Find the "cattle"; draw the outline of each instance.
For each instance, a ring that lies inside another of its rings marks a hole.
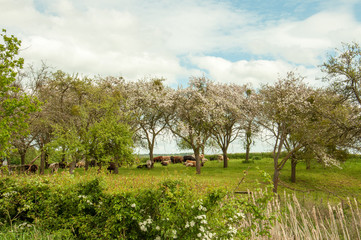
[[[77,169],[78,168],[85,167],[85,160],[82,160],[78,162],[76,164]]]
[[[112,162],[110,162],[108,168],[107,169],[111,174],[113,170],[113,173],[116,173],[117,167],[118,167],[116,163]]]
[[[224,161],[223,160],[223,155],[218,155],[217,158],[218,162]],[[228,156],[227,159],[228,160],[229,160]]]
[[[67,162],[59,162],[59,168],[64,169],[67,167]]]
[[[59,168],[59,165],[61,164],[57,163],[52,163],[49,165],[49,169],[51,169],[51,173],[57,172]]]
[[[194,156],[192,156],[186,155],[188,156],[183,156],[183,160],[184,162],[188,160],[195,161],[196,160]]]
[[[38,171],[38,166],[35,164],[31,164],[33,165],[27,164],[29,165],[24,165],[24,169],[25,171],[29,171],[31,173],[36,173],[37,169]]]
[[[150,169],[151,167],[151,161],[149,160],[147,160],[146,164],[138,165],[137,168],[146,168]]]
[[[171,161],[173,164],[178,163],[183,163],[183,157],[181,156],[171,156]]]
[[[154,157],[153,160],[155,162],[162,162],[164,160],[163,157],[164,156],[157,156],[159,157]]]
[[[168,166],[171,161],[172,160],[167,160],[169,161],[163,161],[161,162],[162,166]]]
[[[190,167],[188,166],[192,167],[196,167],[196,161],[188,160],[184,163],[186,167]],[[204,165],[204,164],[202,161],[201,164],[202,168]]]
[[[89,163],[89,167],[96,167],[97,165],[97,161],[95,160],[91,160]]]

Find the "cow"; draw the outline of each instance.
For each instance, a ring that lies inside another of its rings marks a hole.
[[[223,155],[218,155],[217,158],[218,162],[224,161],[223,160]],[[228,156],[227,159],[228,160],[229,160]]]
[[[49,165],[49,169],[51,169],[51,173],[57,172],[59,168],[60,164],[58,163],[52,163]]]
[[[194,156],[186,155],[188,156],[183,156],[183,161],[191,160],[194,161],[196,160]]]
[[[59,162],[59,168],[64,169],[67,167],[67,162]]]
[[[35,164],[31,164],[33,165],[27,164],[29,165],[24,165],[24,169],[25,171],[29,171],[31,173],[36,173],[37,169],[38,171],[38,166]]]
[[[97,165],[97,161],[95,160],[91,160],[89,163],[89,167],[96,167]]]
[[[171,161],[173,164],[178,163],[183,163],[183,157],[181,156],[171,156]]]
[[[169,161],[163,161],[161,162],[162,166],[168,166],[171,161],[172,160],[167,160]]]
[[[186,167],[190,167],[188,166],[192,167],[196,167],[196,161],[188,160],[184,163]],[[201,167],[205,166],[204,165],[203,161],[202,163],[201,161]]]
[[[146,164],[138,165],[137,168],[146,168],[150,169],[151,167],[151,161],[149,160],[147,160]]]
[[[118,172],[116,172],[116,171],[118,167],[117,164],[118,163],[110,162],[109,161],[109,165],[107,169],[109,172],[110,173],[112,173],[113,170],[113,174]]]
[[[78,168],[85,167],[85,160],[82,160],[78,162],[76,164],[77,169]]]
[[[163,156],[157,156],[159,157],[154,157],[153,160],[155,162],[162,162],[163,160]]]

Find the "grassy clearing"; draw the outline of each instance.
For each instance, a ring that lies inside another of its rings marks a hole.
[[[248,172],[243,182],[239,185],[238,190],[242,191],[253,190],[257,187],[256,182],[260,180],[259,170],[263,170],[271,175],[273,174],[273,163],[271,158],[265,158],[261,160],[256,160],[251,163],[243,163],[243,159],[231,159],[227,169],[223,168],[223,163],[216,161],[208,161],[202,169],[202,173],[199,175],[195,174],[195,169],[179,164],[174,164],[164,167],[160,163],[156,163],[154,169],[137,169],[136,166],[119,168],[119,175],[111,175],[106,173],[100,174],[106,179],[108,191],[113,192],[132,190],[139,188],[157,186],[158,183],[167,179],[181,179],[201,189],[222,187],[230,190],[235,189],[244,175],[244,171]],[[358,159],[351,159],[341,164],[342,169],[335,167],[325,167],[316,163],[308,170],[303,162],[299,163],[297,167],[297,179],[296,183],[290,183],[290,174],[291,170],[289,162],[282,171],[280,176],[281,184],[279,188],[279,192],[295,193],[302,203],[307,204],[324,204],[328,202],[338,203],[339,202],[346,202],[348,197],[352,199],[354,198],[361,203],[361,161]],[[86,172],[82,169],[76,169],[73,181],[79,181],[97,175],[96,170],[93,168]],[[58,179],[55,181],[61,181],[62,175],[67,173],[58,172],[60,173],[47,177]]]

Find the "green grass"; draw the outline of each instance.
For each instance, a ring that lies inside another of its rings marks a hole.
[[[206,188],[209,187],[224,187],[230,189],[234,189],[243,177],[245,169],[247,172],[246,177],[239,187],[240,191],[252,190],[257,186],[256,182],[261,180],[259,171],[263,170],[273,176],[273,160],[270,158],[265,158],[261,160],[256,160],[251,163],[243,163],[243,159],[230,159],[228,168],[223,168],[223,163],[216,161],[208,161],[201,170],[201,174],[196,174],[195,168],[185,166],[181,164],[172,164],[168,166],[163,166],[158,162],[153,169],[137,169],[136,166],[119,168],[119,175],[114,175],[104,174],[110,191],[115,191],[153,186],[166,179],[182,179],[192,184]],[[281,173],[281,183],[278,191],[282,194],[284,190],[288,193],[295,192],[298,197],[312,201],[326,202],[329,201],[333,202],[346,201],[348,197],[355,198],[361,203],[361,161],[357,159],[350,159],[341,165],[342,169],[335,167],[324,167],[317,163],[313,163],[311,169],[307,170],[304,162],[300,162],[297,166],[296,183],[291,183],[290,178],[291,170],[290,163],[287,163]],[[90,169],[87,174],[83,169],[76,169],[75,176],[96,175],[96,169]]]

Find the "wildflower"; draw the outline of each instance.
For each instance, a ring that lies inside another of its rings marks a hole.
[[[195,224],[195,222],[193,221],[192,222],[191,220],[190,225],[192,228]]]
[[[202,225],[203,224],[207,224],[207,220],[201,220]]]
[[[156,230],[159,231],[160,229],[160,227],[158,226],[156,226]]]
[[[158,236],[154,239],[157,240],[161,240],[160,236]]]
[[[190,223],[186,222],[185,228],[189,228],[189,224]]]
[[[200,238],[202,235],[201,233],[198,233],[197,236],[198,237]]]
[[[134,203],[130,205],[132,206],[130,207],[135,208],[136,206],[136,204]]]
[[[205,230],[203,226],[200,226],[199,230],[202,232],[206,231]]]

